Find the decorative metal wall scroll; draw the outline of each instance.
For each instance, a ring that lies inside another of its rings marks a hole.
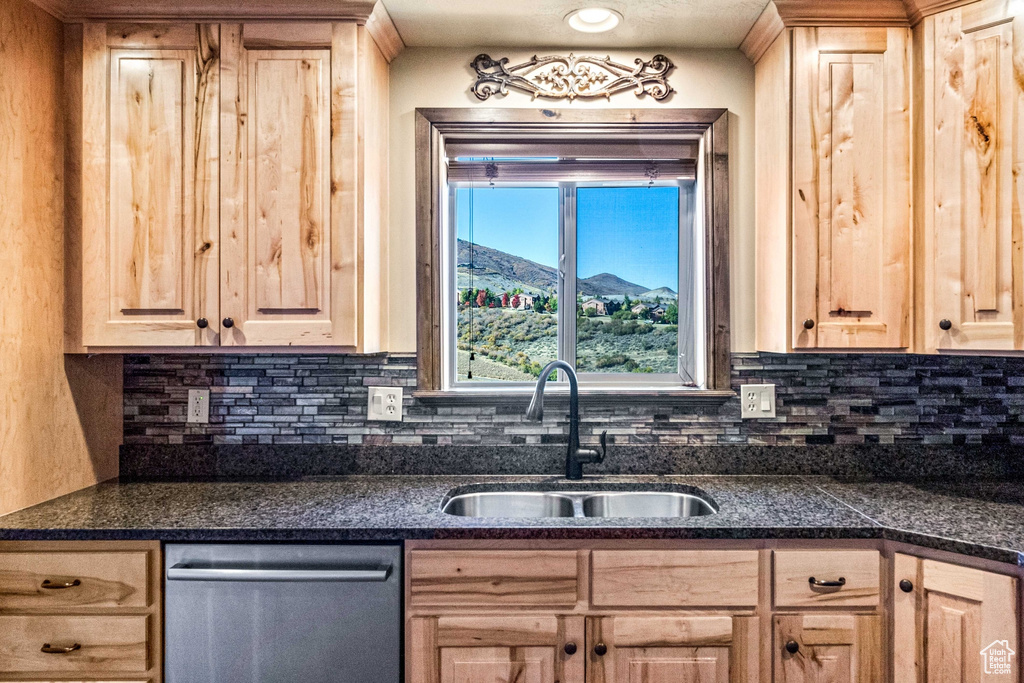
[[[471,65],[479,76],[471,89],[478,99],[486,100],[494,94],[507,95],[510,87],[530,93],[534,97],[565,99],[610,97],[617,92],[633,89],[637,97],[648,95],[659,101],[667,98],[673,91],[666,77],[675,66],[665,55],[657,54],[648,62],[637,57],[632,67],[614,62],[608,57],[602,58],[587,56],[562,56],[534,57],[520,65],[508,66],[509,58],[495,60],[485,53],[474,58]]]

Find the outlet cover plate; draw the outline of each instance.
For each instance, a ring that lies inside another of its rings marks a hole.
[[[187,423],[204,424],[209,424],[210,402],[210,390],[189,390],[187,412]]]
[[[741,385],[740,397],[741,401],[741,419],[776,418],[776,408],[775,385],[769,384]]]
[[[368,410],[368,421],[394,421],[399,422],[403,420],[403,387],[369,387]]]

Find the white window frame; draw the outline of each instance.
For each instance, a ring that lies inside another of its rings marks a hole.
[[[681,315],[677,327],[678,373],[606,373],[582,372],[578,374],[580,385],[586,389],[619,393],[658,390],[705,390],[706,299],[703,245],[706,239],[703,212],[697,210],[698,199],[702,194],[698,179],[645,182],[607,182],[589,181],[496,183],[501,187],[557,187],[559,191],[559,274],[557,292],[559,305],[557,357],[575,366],[577,349],[576,328],[577,319],[576,262],[577,256],[576,193],[581,187],[679,187],[678,265],[677,302]],[[459,380],[457,372],[457,277],[457,189],[486,189],[490,186],[472,182],[451,182],[444,195],[442,230],[442,390],[452,392],[526,392],[532,390],[534,382],[512,382],[480,380]],[[682,356],[687,353],[693,355],[684,374]],[[564,373],[559,372],[557,387],[566,390]],[[690,312],[684,325],[683,311]]]

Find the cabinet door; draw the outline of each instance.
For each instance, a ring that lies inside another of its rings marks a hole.
[[[82,289],[83,343],[88,346],[188,346],[217,343],[218,292],[218,135],[219,31],[216,26],[95,24],[86,23],[83,30],[82,108]],[[211,324],[203,330],[196,322],[206,317]]]
[[[793,249],[792,278],[794,291],[792,330],[793,348],[904,348],[910,344],[910,297],[909,292],[911,217],[910,209],[909,32],[902,28],[796,28],[793,34]]]
[[[407,679],[411,683],[584,683],[584,617],[562,617],[551,615],[492,615],[417,617],[410,619],[408,636]]]
[[[774,680],[779,683],[873,683],[882,680],[883,649],[880,616],[833,613],[779,615],[774,618]]]
[[[233,325],[222,334],[222,345],[276,346],[311,345],[353,346],[356,342],[356,259],[357,243],[356,104],[357,28],[355,24],[223,25],[222,154],[223,186],[221,312]]]
[[[759,680],[758,618],[752,616],[706,615],[671,613],[649,614],[638,613],[587,618],[588,683],[675,683],[679,681],[718,683],[753,682]]]
[[[980,681],[1018,681],[1017,580],[1011,577],[959,566],[897,554],[895,558],[894,615],[895,678],[899,683],[941,681],[950,683]]]
[[[1016,17],[1009,11],[1015,6],[1002,0],[987,0],[929,17],[923,26],[925,56],[923,118],[922,208],[925,284],[923,339],[927,349],[1011,350],[1024,348],[1024,285],[1021,256],[1021,176],[1024,147],[1019,118],[1024,94],[1019,78],[1019,60],[1024,59],[1024,16]]]

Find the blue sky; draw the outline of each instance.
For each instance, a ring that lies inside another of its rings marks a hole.
[[[678,187],[633,187],[629,188],[579,188],[577,197],[578,253],[578,277],[585,278],[608,272],[626,280],[653,289],[666,286],[678,290]],[[470,203],[473,208],[473,240],[477,243],[555,268],[558,256],[558,190],[554,188],[483,188],[459,190],[457,194],[458,237],[468,241],[470,232]]]

